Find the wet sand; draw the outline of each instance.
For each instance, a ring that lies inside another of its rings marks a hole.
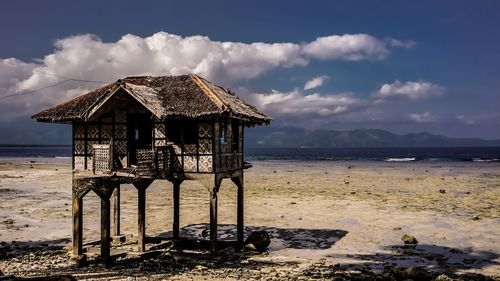
[[[265,230],[272,236],[268,253],[250,257],[249,261],[277,265],[270,273],[264,266],[255,279],[285,276],[307,276],[308,271],[324,267],[362,265],[369,270],[383,272],[387,265],[404,268],[415,267],[455,274],[475,273],[500,278],[500,245],[498,241],[500,230],[500,163],[438,162],[384,163],[378,162],[331,162],[258,161],[245,174],[245,222],[247,234],[255,230]],[[67,245],[71,234],[71,166],[68,159],[0,159],[0,239],[4,245],[22,244],[43,245],[42,249],[51,245]],[[185,181],[181,188],[181,235],[202,236],[209,220],[208,192],[201,184],[193,181]],[[165,181],[155,181],[147,190],[147,235],[169,235],[172,221],[172,185]],[[82,279],[93,278],[85,274],[86,269],[71,268],[67,262],[67,247],[56,254],[58,262],[49,266],[35,258],[26,260],[0,251],[0,269],[5,274],[34,275],[56,269],[63,273],[69,272]],[[235,237],[236,207],[236,188],[226,179],[221,189],[219,203],[219,236],[224,239]],[[122,187],[122,233],[136,234],[137,195],[134,186],[126,185]],[[99,238],[99,200],[95,194],[89,193],[84,200],[84,240],[89,241]],[[209,268],[200,271],[195,268],[163,276],[188,279],[249,278],[227,273],[229,266],[221,273],[207,265],[198,265]],[[401,238],[404,234],[413,235],[419,242],[415,249],[404,247]],[[116,272],[112,279],[128,276]],[[145,278],[150,275],[136,273],[138,277]],[[27,241],[43,241],[35,244]]]

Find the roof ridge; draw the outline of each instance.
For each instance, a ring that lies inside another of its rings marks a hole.
[[[224,110],[228,107],[217,94],[212,91],[206,84],[203,80],[205,80],[204,79],[195,74],[191,74],[193,75],[190,75],[192,79],[198,86],[202,91],[219,109]]]

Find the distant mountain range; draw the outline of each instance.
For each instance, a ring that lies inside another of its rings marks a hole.
[[[361,129],[345,131],[325,130],[314,130],[312,131],[300,128],[289,127],[281,128],[271,128],[256,128],[251,130],[246,136],[246,146],[251,147],[295,148],[302,147],[311,147],[315,148],[322,147],[455,147],[490,146],[500,146],[500,140],[487,140],[476,138],[454,138],[441,135],[436,135],[425,132],[400,135],[392,133],[388,131],[377,129]]]

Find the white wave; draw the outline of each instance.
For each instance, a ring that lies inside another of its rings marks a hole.
[[[390,162],[407,162],[414,161],[417,159],[414,157],[410,157],[406,158],[387,158],[383,161]]]
[[[475,162],[496,162],[500,161],[500,160],[495,158],[491,159],[474,158],[473,158],[472,161]]]

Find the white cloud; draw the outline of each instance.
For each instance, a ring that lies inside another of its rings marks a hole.
[[[391,38],[389,40],[389,45],[393,47],[397,47],[406,48],[406,49],[414,47],[416,44],[416,42],[412,40],[402,41],[397,39]]]
[[[316,88],[322,86],[323,84],[329,77],[325,75],[321,75],[323,76],[319,76],[307,81],[304,87],[305,90],[308,90]]]
[[[16,84],[30,77],[34,68],[35,68],[39,65],[31,63],[26,63],[14,58],[9,58],[7,59],[0,59],[0,89],[1,93],[10,92],[16,89],[12,89]]]
[[[425,113],[417,114],[418,113],[409,114],[408,116],[410,120],[419,123],[428,123],[433,121],[434,120],[434,116],[429,112],[423,112]]]
[[[165,32],[159,32],[147,37],[141,37],[129,34],[125,35],[116,42],[103,42],[95,35],[78,35],[56,40],[55,51],[34,63],[23,62],[14,58],[0,59],[0,97],[8,95],[42,88],[61,81],[66,77],[80,79],[111,82],[128,75],[175,75],[194,73],[228,86],[255,78],[274,69],[307,65],[312,59],[329,60],[347,60],[382,59],[389,53],[390,43],[365,34],[350,34],[321,37],[309,43],[265,43],[259,42],[251,43],[214,41],[205,36],[193,36],[183,37]],[[0,120],[5,120],[7,115],[29,115],[47,106],[52,105],[83,93],[89,89],[97,88],[100,84],[89,84],[71,81],[42,91],[43,94],[4,99],[0,105]]]
[[[393,84],[385,84],[381,86],[381,87],[375,95],[376,97],[381,98],[385,98],[397,96],[402,96],[407,97],[414,100],[428,98],[426,97],[438,96],[444,93],[444,88],[440,86],[427,82],[421,81],[417,82],[413,81],[408,81],[404,83],[396,80]]]
[[[484,124],[491,123],[495,123],[500,126],[500,117],[498,113],[499,112],[483,112],[481,113],[476,113],[472,114],[464,115],[463,114],[455,116],[456,120],[458,120],[465,124],[470,125]]]
[[[305,44],[303,49],[303,53],[308,56],[321,60],[339,59],[356,61],[366,59],[384,59],[389,53],[386,43],[370,35],[364,34],[345,34],[343,35],[335,35],[324,37],[318,37],[315,41]]]
[[[260,108],[270,114],[273,118],[290,117],[302,118],[307,116],[310,117],[322,117],[344,113],[357,109],[365,104],[365,102],[355,97],[350,93],[337,94],[331,95],[321,95],[317,93],[308,95],[301,93],[298,89],[288,92],[281,92],[274,90],[270,93],[256,93],[251,96],[252,101]]]
[[[461,121],[468,125],[474,125],[476,123],[474,119],[463,115],[459,115],[455,117],[457,118],[456,119]]]

